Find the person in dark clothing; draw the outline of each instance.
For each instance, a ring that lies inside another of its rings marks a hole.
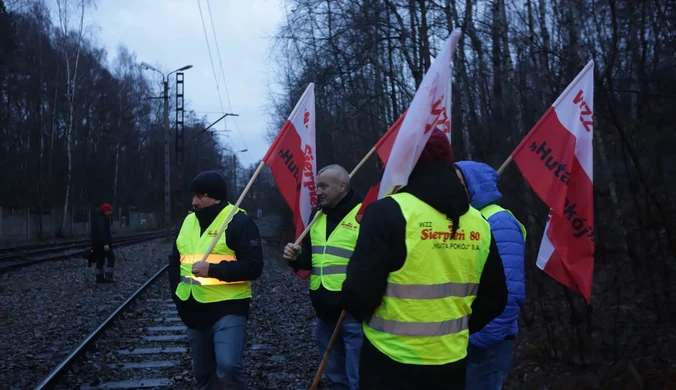
[[[345,310],[364,324],[365,335],[360,362],[360,385],[362,389],[463,389],[466,375],[466,357],[469,334],[476,332],[502,313],[508,298],[502,262],[488,225],[478,211],[470,207],[468,196],[454,170],[451,145],[444,133],[434,130],[408,180],[408,184],[396,194],[376,201],[367,207],[362,220],[358,242],[347,268],[347,277],[343,285],[343,302]]]
[[[216,171],[207,171],[198,175],[190,185],[193,196],[192,204],[195,211],[186,217],[179,232],[169,259],[169,281],[172,297],[177,307],[179,316],[188,328],[188,337],[192,353],[193,369],[198,389],[226,388],[231,389],[248,389],[248,383],[243,365],[243,356],[251,293],[251,281],[261,276],[263,268],[263,256],[259,231],[252,219],[241,209],[237,210],[205,262],[201,260],[234,207],[226,201],[227,188],[224,178]]]
[[[108,283],[115,282],[113,275],[115,261],[115,257],[112,246],[112,226],[111,222],[112,208],[111,204],[103,204],[95,214],[91,229],[92,256],[96,264],[96,283]]]
[[[286,246],[284,257],[294,269],[312,270],[310,289],[310,296],[317,318],[317,339],[321,357],[325,352],[342,311],[341,294],[341,287],[345,277],[345,270],[358,236],[359,226],[355,217],[361,205],[361,198],[350,186],[350,179],[346,170],[338,165],[331,165],[320,170],[317,176],[317,192],[323,215],[316,221],[300,247],[290,243]],[[343,322],[339,339],[335,343],[329,356],[325,372],[330,389],[359,389],[359,358],[363,336],[361,324],[348,315]],[[316,211],[310,215],[310,221],[314,218]]]

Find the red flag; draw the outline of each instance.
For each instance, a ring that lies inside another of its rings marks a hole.
[[[397,120],[379,140],[373,148],[384,166],[387,162],[393,145],[406,113],[405,111]],[[367,206],[378,199],[378,193],[380,186],[380,181],[371,187],[363,201],[361,206],[355,218],[357,222],[360,222]]]
[[[443,48],[424,77],[408,110],[402,114],[399,118],[375,146],[377,154],[385,166],[382,180],[369,190],[357,215],[356,221],[360,221],[367,206],[374,201],[393,192],[407,183],[408,178],[434,128],[438,128],[446,133],[450,140],[450,119],[452,58],[461,34],[461,29],[455,29],[448,38]],[[390,156],[395,156],[390,165]]]
[[[366,208],[369,204],[375,202],[378,198],[378,194],[380,187],[380,181],[370,188],[362,202],[362,204],[356,216],[355,215],[355,220],[360,223]]]
[[[406,110],[397,120],[380,139],[375,146],[376,152],[381,161],[383,165],[387,164],[391,151],[406,113]]]
[[[277,187],[286,202],[292,210],[297,239],[309,222],[311,211],[318,206],[315,183],[316,169],[315,146],[315,109],[314,84],[310,83],[263,159],[266,165],[270,167]],[[310,275],[310,271],[300,269],[296,274],[305,280]]]
[[[538,195],[550,208],[550,212],[538,256],[537,264],[543,271],[570,288],[582,294],[589,304],[591,296],[594,261],[593,169],[593,61],[590,61],[539,121],[511,155],[527,181]]]

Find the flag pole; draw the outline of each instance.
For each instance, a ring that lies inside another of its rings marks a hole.
[[[297,247],[302,241],[321,214],[323,214],[321,209],[320,209],[304,230],[299,236],[294,243]],[[349,175],[350,180],[356,173],[376,151],[375,145],[362,159],[352,171]]]
[[[340,332],[343,323],[347,313],[343,310],[338,320],[335,328],[324,355],[321,363],[316,374],[312,384],[310,390],[316,390],[318,386],[322,374],[328,362],[328,359],[333,346]]]
[[[216,236],[205,253],[200,261],[205,261],[213,249],[225,230],[232,218],[233,218],[245,196],[250,189],[253,183],[259,174],[265,164],[266,163],[262,160],[246,186],[241,194],[239,198],[230,212],[227,216],[223,224],[219,230]]]
[[[513,157],[510,155],[505,161],[499,168],[497,171],[498,176],[500,176],[504,171],[509,164],[513,161]]]

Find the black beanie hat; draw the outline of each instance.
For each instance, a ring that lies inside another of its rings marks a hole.
[[[191,184],[191,192],[198,194],[202,194],[214,199],[224,201],[227,197],[227,185],[225,179],[217,172],[212,170],[210,171],[206,171],[199,174],[194,178]]]

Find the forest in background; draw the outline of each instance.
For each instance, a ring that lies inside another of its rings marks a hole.
[[[673,282],[676,247],[676,200],[673,178],[676,173],[676,111],[676,4],[663,0],[632,2],[609,0],[590,1],[498,0],[283,0],[286,16],[274,39],[273,53],[279,76],[269,104],[271,138],[275,136],[309,82],[315,83],[317,115],[317,152],[319,167],[335,162],[351,170],[406,108],[450,30],[458,26],[464,31],[454,58],[452,136],[456,160],[471,159],[498,167],[587,62],[595,60],[594,186],[596,231],[595,277],[591,306],[534,266],[548,209],[528,187],[513,163],[501,178],[502,205],[512,210],[529,229],[526,273],[528,298],[523,308],[516,357],[509,388],[552,387],[574,388],[663,386],[676,382],[676,332],[670,325],[675,315]],[[0,0],[0,169],[6,182],[0,191],[0,207],[29,208],[37,213],[99,207],[102,202],[159,213],[163,210],[163,101],[154,99],[162,93],[159,77],[140,70],[135,54],[120,46],[114,64],[108,64],[105,50],[91,43],[82,16],[93,4],[89,1],[23,1],[19,9],[5,7],[11,0]],[[193,176],[202,170],[215,168],[232,177],[231,155],[214,134],[201,132],[208,124],[187,108],[185,123],[185,169],[182,182],[172,175],[173,217],[185,214],[187,189]],[[256,207],[289,215],[267,170],[259,177],[243,205],[252,215]],[[381,167],[374,156],[355,177],[354,186],[363,193],[378,180]],[[240,189],[252,176],[253,166],[236,169]],[[170,79],[170,121],[174,124],[175,82]],[[175,164],[173,129],[170,159]]]
[[[499,0],[285,0],[285,21],[276,34],[274,48],[280,92],[272,95],[272,139],[310,81],[315,83],[317,115],[317,152],[319,167],[335,162],[351,170],[406,109],[432,60],[452,29],[459,26],[463,33],[454,57],[452,121],[452,141],[456,160],[481,160],[497,169],[589,60],[595,60],[594,133],[595,272],[591,306],[534,266],[548,209],[529,188],[513,163],[501,177],[502,205],[512,210],[529,229],[526,273],[528,298],[523,308],[516,360],[508,385],[513,389],[549,386],[568,388],[622,387],[629,388],[676,383],[676,334],[669,325],[675,315],[673,278],[676,249],[676,214],[673,177],[676,173],[676,110],[676,3],[660,0],[633,2],[609,0],[589,1]],[[381,167],[374,156],[353,179],[354,186],[363,194],[378,180]]]
[[[123,45],[118,47],[113,64],[108,63],[106,50],[94,44],[85,16],[95,5],[92,0],[8,1],[0,0],[0,169],[5,183],[0,191],[0,207],[12,210],[30,209],[31,215],[38,223],[38,237],[50,230],[36,217],[57,209],[60,216],[74,213],[86,221],[88,211],[96,209],[103,203],[111,203],[116,210],[134,208],[145,213],[155,213],[160,221],[164,206],[164,113],[161,77],[153,72],[143,70],[136,55]],[[210,169],[221,170],[232,188],[233,166],[232,152],[219,135],[203,130],[210,124],[185,106],[184,131],[183,173],[181,178],[177,169],[175,128],[176,82],[173,76],[169,78],[169,100],[172,208],[172,222],[178,223],[190,208],[189,184],[197,173]],[[263,193],[279,198],[270,180],[264,178],[256,184],[245,205],[254,208],[262,206],[262,202],[253,202]],[[248,168],[237,162],[238,187],[243,187],[248,179]],[[61,235],[69,234],[68,218],[61,218]]]

